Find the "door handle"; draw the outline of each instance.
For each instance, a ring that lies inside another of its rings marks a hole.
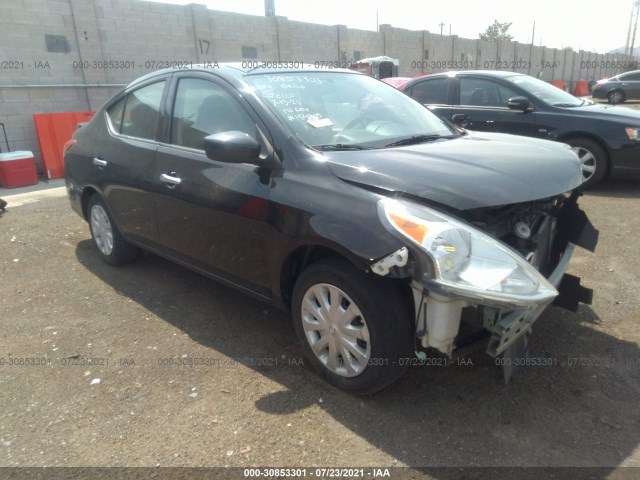
[[[94,157],[92,161],[93,164],[99,167],[106,167],[108,163],[108,162],[98,157]]]
[[[161,174],[160,177],[161,181],[175,186],[181,184],[181,178],[177,177],[175,173],[171,172],[170,174]]]

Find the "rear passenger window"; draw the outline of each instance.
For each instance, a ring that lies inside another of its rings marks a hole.
[[[632,72],[634,73],[630,73],[626,74],[620,78],[623,81],[640,81],[640,72]]]
[[[449,78],[437,78],[439,79],[426,80],[415,84],[412,88],[410,96],[421,103],[426,104],[448,104],[448,90]]]
[[[143,87],[128,94],[124,100],[124,112],[120,115],[119,113],[121,100],[109,109],[109,116],[115,131],[120,134],[144,139],[155,139],[163,90],[164,90],[164,81]],[[122,119],[118,128],[118,118]]]

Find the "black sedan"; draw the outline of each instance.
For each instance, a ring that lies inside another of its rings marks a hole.
[[[443,121],[415,101],[382,82],[352,71],[305,68],[296,70],[244,69],[239,65],[224,65],[213,68],[168,69],[140,78],[109,101],[65,146],[66,185],[72,208],[88,222],[99,255],[111,265],[133,262],[141,248],[186,266],[292,313],[295,330],[311,363],[333,385],[355,393],[372,393],[392,383],[409,365],[427,361],[425,348],[447,359],[462,345],[475,339],[494,357],[522,352],[535,320],[552,301],[569,308],[590,300],[590,291],[575,277],[564,274],[576,244],[593,250],[598,235],[576,203],[582,178],[579,159],[565,144],[505,135],[469,133]]]
[[[582,161],[583,175],[586,187],[594,186],[608,176],[620,177],[640,174],[640,113],[629,109],[597,104],[584,99],[577,98],[545,82],[523,74],[499,71],[464,71],[436,74],[417,78],[407,83],[402,91],[429,107],[435,113],[467,129],[489,132],[502,132],[564,142],[570,144]]]
[[[597,81],[593,87],[592,92],[592,97],[596,99],[601,99],[606,100],[612,104],[618,104],[630,99],[640,99],[640,70],[623,73],[610,78]]]

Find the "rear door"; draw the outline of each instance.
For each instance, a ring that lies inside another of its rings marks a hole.
[[[411,85],[405,93],[421,103],[429,107],[429,109],[442,118],[450,119],[451,113],[452,99],[451,95],[452,91],[451,86],[453,80],[449,77],[433,77],[429,78],[425,78]]]
[[[231,164],[209,159],[204,152],[204,136],[224,131],[238,130],[260,139],[256,116],[235,91],[222,80],[215,80],[213,75],[202,76],[184,74],[175,76],[171,93],[170,124],[165,141],[159,146],[153,176],[157,186],[155,201],[161,243],[164,252],[178,260],[265,296],[270,296],[267,240],[270,181],[257,166],[246,164]]]
[[[149,182],[158,144],[159,113],[168,80],[162,79],[135,89],[120,98],[107,109],[105,121],[108,134],[96,136],[92,166],[95,171],[98,186],[119,229],[127,238],[153,247],[159,239],[154,216],[152,195],[153,185]]]

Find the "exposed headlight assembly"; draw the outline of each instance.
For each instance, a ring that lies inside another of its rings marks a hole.
[[[627,127],[625,130],[629,139],[632,140],[636,140],[636,141],[640,140],[640,128],[638,127]]]
[[[435,284],[438,290],[465,298],[476,299],[487,302],[527,308],[550,301],[558,294],[557,290],[531,265],[516,252],[498,240],[475,228],[430,208],[404,200],[386,198],[378,201],[378,212],[382,221],[391,231],[399,233],[418,246],[421,251],[427,254],[432,264],[431,278],[421,280]]]

